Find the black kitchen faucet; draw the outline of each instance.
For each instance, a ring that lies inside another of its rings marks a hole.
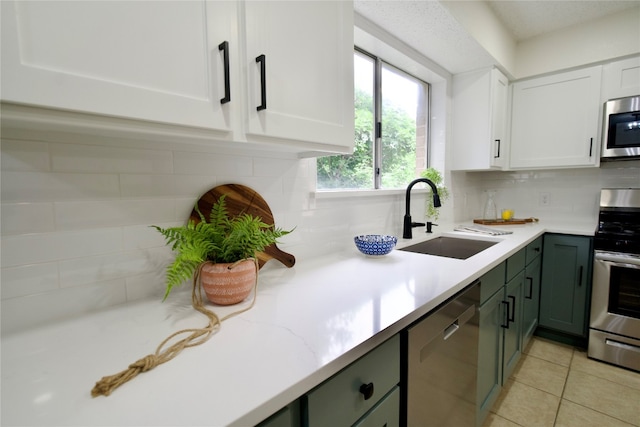
[[[410,211],[410,193],[413,186],[419,182],[423,182],[427,184],[431,187],[433,194],[433,206],[437,208],[441,206],[440,198],[439,197],[436,186],[432,181],[426,178],[418,178],[411,182],[408,186],[406,192],[406,212],[404,218],[403,234],[403,238],[412,239],[412,227],[423,226],[426,224],[424,223],[414,223],[411,218]]]

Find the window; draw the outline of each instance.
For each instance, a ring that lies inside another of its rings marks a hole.
[[[427,168],[428,114],[429,85],[422,81],[357,48],[354,54],[355,149],[353,154],[324,157],[317,160],[317,190],[335,189],[383,189],[406,188],[407,184]]]

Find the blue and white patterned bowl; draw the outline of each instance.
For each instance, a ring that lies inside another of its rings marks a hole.
[[[389,254],[397,243],[397,237],[388,235],[362,235],[354,237],[354,241],[358,249],[365,255],[379,256]]]

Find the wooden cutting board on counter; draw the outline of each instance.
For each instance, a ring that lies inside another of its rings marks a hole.
[[[516,225],[520,224],[520,225],[529,223],[538,222],[538,218],[531,218],[519,219],[515,218],[510,220],[495,219],[497,220],[479,219],[474,219],[473,222],[477,224],[488,225]]]
[[[261,218],[264,223],[274,226],[275,223],[273,215],[266,201],[254,190],[246,186],[238,184],[226,184],[215,187],[203,194],[197,202],[198,209],[205,217],[209,216],[212,207],[222,195],[226,195],[226,205],[230,216],[235,216],[245,213]],[[257,253],[260,268],[268,261],[272,259],[276,259],[289,268],[295,264],[295,258],[294,256],[279,249],[275,243],[265,248],[264,252]],[[194,207],[189,219],[197,222],[201,220]]]

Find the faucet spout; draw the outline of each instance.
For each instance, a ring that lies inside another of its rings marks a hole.
[[[406,192],[405,200],[406,206],[406,212],[404,217],[403,232],[403,238],[412,239],[412,229],[414,225],[417,226],[418,224],[412,222],[410,212],[410,195],[412,187],[419,182],[423,182],[427,184],[431,187],[433,195],[433,206],[437,208],[441,206],[440,198],[437,189],[436,185],[430,180],[426,178],[419,178],[412,181],[408,186]]]

